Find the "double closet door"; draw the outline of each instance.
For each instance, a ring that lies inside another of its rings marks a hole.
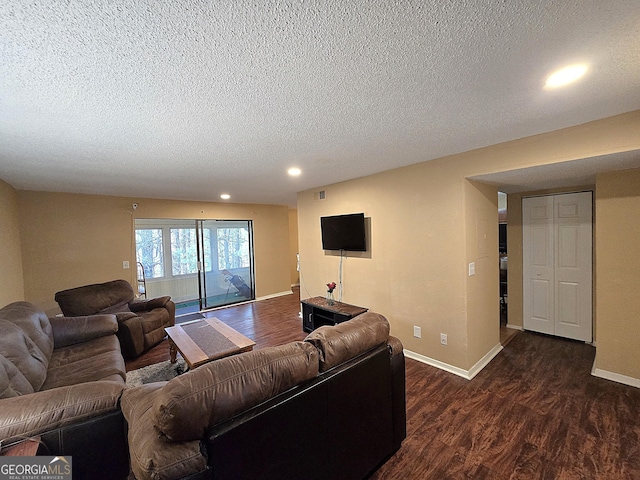
[[[592,340],[592,192],[575,193],[523,198],[523,277],[524,329],[588,342]]]

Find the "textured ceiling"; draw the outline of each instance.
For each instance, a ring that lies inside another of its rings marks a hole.
[[[23,1],[5,0],[0,7],[0,177],[18,189],[217,201],[221,192],[231,193],[233,202],[295,204],[295,192],[447,155],[640,109],[640,11],[638,0],[575,0],[361,1],[189,1],[185,0]],[[556,68],[575,62],[587,62],[591,67],[585,78],[571,87],[551,92],[542,89],[546,75]],[[296,165],[304,171],[300,178],[287,177],[286,168]]]
[[[620,171],[635,168],[640,168],[640,150],[632,150],[625,152],[607,155],[602,155],[570,161],[489,174],[469,177],[472,179],[498,186],[502,192],[507,194],[530,191],[561,188],[575,186],[590,186],[595,184],[597,174],[606,171]]]

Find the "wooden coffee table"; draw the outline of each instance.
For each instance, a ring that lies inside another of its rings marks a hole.
[[[165,328],[169,341],[171,363],[175,363],[178,351],[190,369],[220,358],[252,350],[256,343],[214,317],[210,317],[180,324]]]

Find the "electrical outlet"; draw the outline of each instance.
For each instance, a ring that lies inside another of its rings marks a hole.
[[[440,341],[441,345],[447,345],[447,334],[441,333],[440,336]]]
[[[123,269],[129,269],[130,267],[129,261],[126,261],[126,260],[122,262],[122,265]]]
[[[421,327],[417,326],[414,326],[414,337],[417,338],[421,338]]]

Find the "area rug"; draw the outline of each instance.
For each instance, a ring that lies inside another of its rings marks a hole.
[[[167,381],[177,376],[185,371],[185,361],[179,356],[176,363],[172,363],[168,360],[130,371],[126,373],[126,386],[129,388],[158,381]]]

